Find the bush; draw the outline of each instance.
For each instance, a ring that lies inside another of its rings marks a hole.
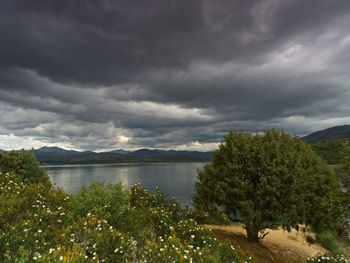
[[[11,172],[18,175],[22,177],[23,182],[28,184],[33,183],[44,183],[51,186],[50,180],[44,169],[40,167],[38,162],[35,158],[34,154],[22,150],[21,152],[11,151],[7,151],[0,153],[0,171],[3,173],[7,173]]]
[[[205,211],[204,209],[200,207],[196,207],[196,208],[191,210],[191,218],[195,219],[198,223],[205,224],[227,225],[231,225],[231,222],[227,215],[217,206],[210,206],[212,207],[208,207]]]
[[[81,189],[75,196],[75,201],[72,208],[73,216],[82,217],[89,213],[97,213],[103,210],[107,217],[107,220],[114,225],[116,225],[120,222],[126,211],[130,209],[129,193],[125,191],[121,183],[113,185],[109,185],[105,187],[98,182],[94,182],[90,187],[83,186]]]
[[[136,241],[126,233],[121,233],[105,220],[106,215],[103,212],[98,215],[88,213],[86,217],[77,220],[74,225],[67,229],[67,237],[72,243],[72,245],[79,245],[83,250],[88,258],[95,259],[106,262],[129,262],[135,260],[134,256],[136,252]]]
[[[0,192],[0,198],[6,202],[1,202],[0,211],[0,251],[6,252],[0,255],[0,261],[16,262],[18,258],[26,257],[26,262],[37,254],[42,254],[50,248],[60,246],[64,246],[69,243],[62,236],[65,229],[70,223],[66,215],[71,205],[71,197],[63,191],[50,188],[42,183],[36,184],[24,184],[21,176],[11,173],[0,173],[0,187],[3,191]]]
[[[170,199],[166,199],[163,194],[161,190],[157,187],[155,193],[150,194],[147,189],[143,187],[139,184],[136,184],[130,188],[130,194],[131,206],[139,209],[146,208],[161,208],[169,212],[173,220],[177,221],[185,219],[191,216],[192,210],[188,207],[182,208],[181,206],[175,198]]]

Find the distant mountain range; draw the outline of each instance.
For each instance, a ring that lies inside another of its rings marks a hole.
[[[75,155],[94,154],[101,155],[101,154],[105,155],[116,154],[126,156],[150,157],[160,156],[183,155],[187,155],[200,157],[207,158],[211,158],[212,152],[189,151],[185,151],[167,150],[169,151],[154,149],[156,150],[146,149],[142,149],[134,151],[116,150],[105,152],[101,152],[83,151],[83,152],[71,150],[67,150],[57,147],[49,147],[45,146],[38,149],[34,150],[34,154],[50,154],[71,155]]]
[[[350,125],[343,125],[341,126],[336,126],[312,133],[302,138],[305,142],[310,143],[319,141],[330,140],[348,138],[350,138]]]
[[[78,155],[86,152],[82,152],[71,150],[67,150],[57,147],[49,147],[45,146],[33,151],[35,152],[33,153],[38,153],[53,154],[51,153],[55,154],[72,155]]]
[[[179,151],[171,150],[167,151],[155,149],[156,150],[146,149],[142,149],[134,151],[116,150],[105,152],[80,151],[68,150],[57,147],[45,147],[33,150],[32,151],[40,163],[49,164],[77,164],[100,163],[124,163],[147,162],[207,162],[211,160],[212,152],[188,151]]]
[[[40,163],[51,164],[74,164],[97,163],[110,163],[127,162],[127,163],[144,162],[207,162],[211,160],[213,152],[187,151],[166,150],[153,149],[142,149],[134,151],[127,151],[119,149],[106,152],[80,151],[68,150],[57,147],[48,147],[46,146],[32,151]],[[330,142],[326,144],[322,141],[334,140],[348,138],[350,139],[350,125],[342,125],[315,132],[301,138],[303,140],[308,143],[311,143],[314,150],[322,156],[328,151],[324,150]],[[341,145],[341,142],[332,142],[332,149],[334,143]],[[324,159],[338,159],[336,158],[327,158]],[[4,150],[0,150],[1,153]]]

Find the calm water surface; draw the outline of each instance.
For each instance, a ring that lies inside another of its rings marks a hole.
[[[196,180],[197,173],[197,169],[203,167],[206,163],[142,163],[138,164],[106,164],[76,165],[58,165],[46,166],[45,169],[50,177],[53,184],[64,189],[68,193],[77,193],[83,184],[89,186],[94,180],[104,184],[121,182],[126,186],[130,187],[136,183],[139,183],[151,191],[155,190],[156,186],[160,187],[167,197],[175,197],[181,204],[190,204],[194,190],[194,184]]]

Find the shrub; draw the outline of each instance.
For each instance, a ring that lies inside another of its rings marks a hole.
[[[192,210],[188,207],[181,208],[181,206],[175,198],[170,199],[166,199],[163,194],[161,190],[157,187],[155,193],[152,194],[148,192],[148,190],[139,184],[136,184],[130,188],[130,194],[131,206],[137,208],[162,208],[170,213],[173,220],[177,221],[185,219],[191,216]]]
[[[61,237],[66,225],[69,225],[69,221],[66,215],[68,210],[71,206],[71,197],[63,191],[50,188],[42,183],[36,184],[23,184],[21,176],[11,173],[0,173],[0,187],[3,191],[0,192],[0,199],[5,200],[0,207],[0,251],[4,251],[6,254],[0,254],[0,261],[8,260],[8,262],[14,262],[19,258],[26,257],[26,262],[37,254],[42,254],[48,249],[59,245],[64,246],[68,242]]]
[[[35,158],[34,154],[22,150],[21,152],[13,151],[6,151],[0,153],[0,172],[5,173],[11,172],[18,175],[22,177],[24,183],[30,184],[31,183],[44,183],[50,186],[50,180],[44,169],[40,167],[38,162]]]
[[[88,258],[95,259],[105,262],[129,262],[134,259],[133,256],[135,253],[137,242],[131,237],[124,233],[120,232],[116,229],[105,219],[106,216],[103,212],[96,215],[89,213],[83,218],[77,220],[73,226],[67,229],[67,235],[72,244],[78,245],[85,253]]]
[[[206,209],[206,210],[201,207],[195,207],[197,208],[191,210],[191,218],[195,219],[198,223],[205,224],[227,225],[231,224],[231,223],[227,215],[217,206],[211,206]]]
[[[130,207],[129,195],[127,191],[125,191],[121,183],[113,185],[109,185],[105,187],[98,182],[94,182],[90,187],[83,186],[81,189],[75,196],[75,201],[73,205],[72,209],[74,216],[84,217],[88,213],[95,213],[103,210],[106,213],[108,221],[114,225],[118,224],[125,213]]]
[[[336,241],[335,237],[332,233],[328,231],[329,232],[323,232],[319,234],[316,235],[316,242],[317,242],[330,251],[335,255],[339,255],[344,254],[344,251],[340,243]]]

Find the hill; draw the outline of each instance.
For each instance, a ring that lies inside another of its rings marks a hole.
[[[84,153],[85,152],[81,152],[72,150],[68,150],[57,147],[49,147],[45,146],[36,150],[35,152],[43,154],[54,154],[71,155],[76,155]]]
[[[350,125],[343,125],[341,126],[336,126],[312,133],[302,138],[305,142],[310,143],[319,141],[330,140],[348,138],[350,138]]]
[[[346,141],[350,142],[350,125],[344,125],[340,126],[331,127],[327,129],[315,132],[308,135],[302,138],[301,139],[310,144],[313,150],[321,156],[327,163],[332,164],[338,164],[343,157],[343,145]]]

